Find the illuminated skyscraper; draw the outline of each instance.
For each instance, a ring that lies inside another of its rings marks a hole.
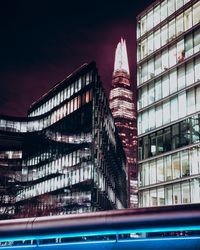
[[[128,58],[127,54],[126,41],[121,38],[121,40],[118,44],[116,50],[115,57],[114,70],[112,80],[112,86],[109,99],[110,103],[110,108],[115,121],[115,124],[118,130],[119,135],[122,141],[126,156],[127,160],[128,186],[129,192],[129,203],[130,207],[137,207],[137,144],[136,117],[136,115],[133,94],[131,90],[129,69]]]

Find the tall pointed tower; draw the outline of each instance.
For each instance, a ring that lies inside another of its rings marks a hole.
[[[137,207],[138,203],[137,172],[137,135],[136,112],[135,105],[133,97],[133,92],[131,91],[130,78],[128,59],[127,53],[126,42],[125,40],[121,38],[121,41],[118,43],[115,54],[114,70],[112,78],[112,85],[109,98],[110,109],[111,109],[119,135],[122,141],[127,160],[128,185],[129,201],[129,206],[133,208],[133,207]]]

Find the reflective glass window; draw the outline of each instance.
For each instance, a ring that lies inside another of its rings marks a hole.
[[[166,204],[167,205],[172,205],[173,204],[172,199],[173,195],[172,194],[172,185],[168,185],[166,186],[165,187],[165,194],[166,200],[165,198]]]
[[[199,17],[200,9],[200,2],[198,1],[195,5],[194,3],[193,10],[193,25],[195,25],[199,23],[200,21],[200,15]]]
[[[164,180],[164,169],[163,158],[161,158],[157,160],[157,182],[163,182]]]
[[[190,203],[190,188],[189,181],[185,181],[187,182],[183,182],[181,186],[182,196],[182,204],[186,204]]]
[[[190,8],[188,9],[184,12],[184,25],[185,31],[191,28],[192,26],[192,9]]]
[[[162,80],[162,90],[163,98],[169,95],[169,76],[167,75],[165,75]]]
[[[174,11],[175,13],[175,1],[173,0],[168,0],[168,16],[170,16]]]
[[[162,21],[167,18],[168,12],[167,4],[167,0],[166,0],[162,2],[161,5],[161,21]]]
[[[187,93],[187,113],[188,115],[194,113],[195,111],[195,92],[193,88],[191,91],[190,89]]]
[[[194,53],[196,53],[200,51],[200,29],[198,29],[198,30],[194,32]]]
[[[154,26],[156,26],[160,21],[160,5],[158,5],[154,10]]]
[[[185,87],[186,82],[185,73],[185,66],[184,65],[178,68],[178,81],[177,79],[178,83],[178,90],[179,90]]]
[[[164,102],[163,105],[163,124],[168,124],[166,123],[170,122],[170,102],[168,101],[166,102]]]
[[[164,187],[160,187],[162,188],[158,188],[157,192],[158,198],[158,206],[162,206],[165,205],[165,200]]]
[[[161,46],[165,46],[163,45],[167,44],[168,40],[168,25],[166,25],[162,27],[161,30]]]
[[[169,67],[169,55],[168,50],[166,50],[162,52],[162,71],[167,70]]]
[[[178,106],[179,114],[179,118],[185,117],[186,115],[186,107],[187,109],[186,105],[187,107],[186,102],[186,93],[185,91],[181,93],[178,95]]]
[[[181,204],[181,190],[180,183],[178,184],[173,185],[173,204]]]
[[[176,46],[175,45],[171,47],[169,51],[169,66],[171,67],[175,65],[176,63]]]
[[[181,175],[180,169],[179,154],[180,153],[174,153],[176,154],[172,154],[172,169],[173,179],[180,178],[180,173]]]
[[[154,39],[153,38],[153,34],[151,34],[148,38],[148,54],[151,54],[154,50],[153,43]]]
[[[177,73],[176,69],[170,72],[170,94],[171,94],[177,91]]]
[[[151,191],[150,189],[150,206],[157,206],[157,196],[156,189],[152,189]]]
[[[147,30],[149,30],[153,28],[153,10],[151,11],[147,14]]]
[[[162,91],[161,84],[161,80],[160,79],[156,81],[155,84],[155,101],[160,100],[162,97]]]
[[[191,180],[190,184],[191,188],[191,202],[194,203],[199,203],[200,201],[200,182],[199,178],[198,178]]]
[[[162,64],[161,59],[161,55],[160,54],[156,56],[155,59],[155,75],[157,75],[161,73],[161,68]]]
[[[178,108],[177,97],[176,97],[172,99],[171,100],[171,121],[173,121],[177,119],[178,119]]]
[[[175,21],[173,18],[173,20],[169,22],[169,41],[170,41],[175,38],[176,32],[175,25]]]
[[[160,32],[160,29],[156,31],[154,35],[154,50],[156,50],[160,48],[161,44],[161,39],[160,34],[161,36]]]

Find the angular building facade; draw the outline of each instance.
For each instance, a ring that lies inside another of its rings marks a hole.
[[[97,70],[95,63],[84,65],[64,80],[55,85],[49,92],[44,95],[30,107],[27,118],[22,118],[0,117],[0,138],[2,147],[0,154],[0,165],[4,162],[9,163],[11,158],[18,160],[17,165],[13,167],[13,178],[10,178],[8,171],[5,178],[8,184],[12,179],[14,195],[13,217],[25,217],[57,214],[76,213],[123,208],[127,207],[127,192],[125,167],[126,161],[122,145],[117,133],[112,115]],[[15,173],[19,172],[19,183],[16,182]]]
[[[156,1],[137,17],[137,61],[138,77],[137,81],[138,93],[138,124],[139,146],[139,178],[140,182],[139,189],[140,207],[183,204],[186,203],[196,203],[200,202],[200,14],[200,1],[186,0],[162,0]]]
[[[127,161],[128,184],[129,206],[133,208],[138,206],[138,202],[137,171],[137,131],[136,114],[135,105],[130,83],[130,77],[128,60],[126,44],[125,40],[121,39],[117,46],[115,54],[114,72],[112,78],[112,85],[109,98],[110,108],[120,137],[122,141],[123,147],[126,155]]]

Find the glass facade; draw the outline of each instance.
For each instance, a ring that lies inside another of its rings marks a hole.
[[[200,192],[199,183],[200,179],[199,162],[200,120],[199,118],[200,112],[200,19],[198,13],[200,13],[200,1],[168,0],[162,0],[154,3],[137,18],[138,22],[137,29],[137,63],[138,71],[137,75],[138,97],[138,113],[139,159],[139,179],[140,183],[139,192],[140,206],[158,206],[174,204],[192,203],[199,202]],[[194,198],[193,186],[197,183],[197,190]]]
[[[10,160],[13,164],[12,169],[18,178],[11,178],[10,173],[7,168],[5,187],[5,191],[11,186],[7,184],[12,182],[12,190],[16,190],[13,195],[12,212],[12,217],[28,217],[72,213],[77,213],[101,210],[106,210],[123,208],[127,207],[127,190],[125,166],[126,161],[123,149],[114,124],[114,121],[109,108],[108,102],[100,81],[95,63],[85,65],[78,70],[68,78],[52,89],[38,101],[31,106],[28,118],[12,118],[4,116],[0,116],[0,135],[5,135],[0,137],[0,166],[6,163],[6,167],[11,167]],[[8,212],[0,205],[0,213],[5,215]],[[13,157],[18,157],[17,162],[13,162]],[[15,146],[15,151],[10,149]]]

